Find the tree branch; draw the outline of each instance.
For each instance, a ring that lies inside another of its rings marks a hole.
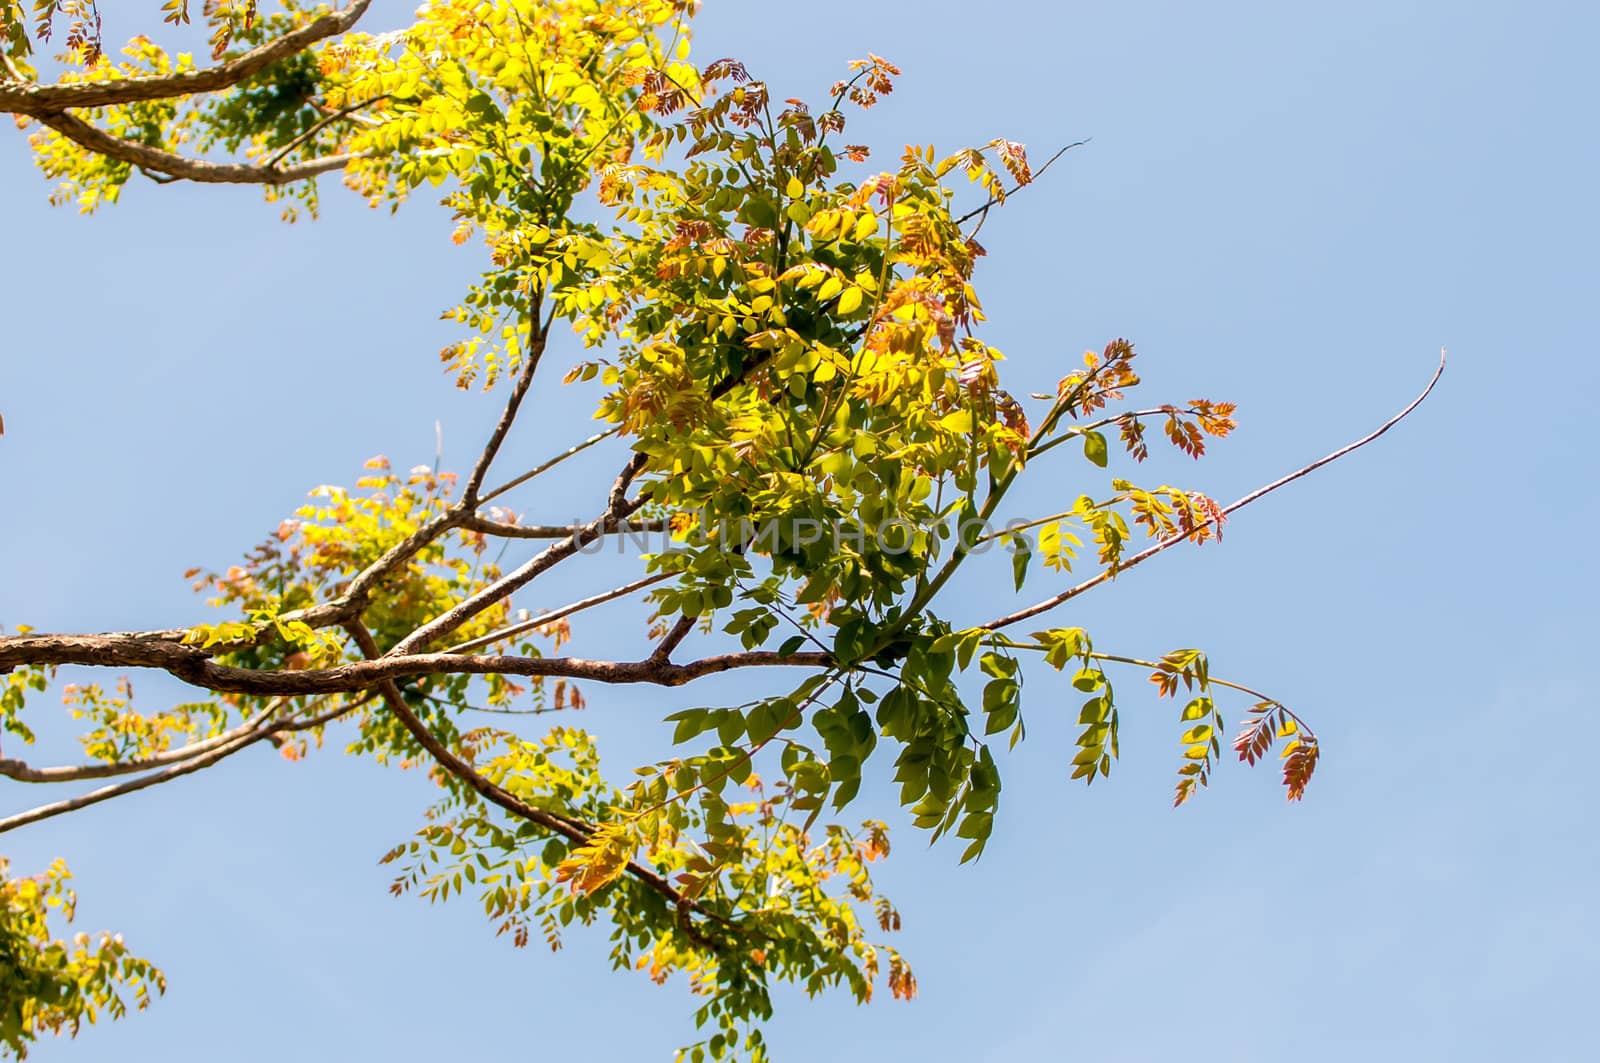
[[[400,656],[423,648],[433,641],[449,633],[480,612],[509,595],[555,565],[572,555],[644,506],[645,499],[626,500],[626,491],[633,478],[642,470],[647,459],[643,453],[635,453],[612,485],[606,510],[594,520],[573,530],[566,538],[551,545],[517,569],[485,587],[406,636],[389,651],[389,656]]]
[[[524,525],[490,519],[477,514],[466,516],[461,522],[461,527],[495,537],[545,540],[562,538],[572,535],[583,526],[569,525]],[[604,534],[633,534],[662,532],[669,530],[670,524],[664,520],[629,522],[617,522],[603,530]]]
[[[1124,560],[1113,569],[1108,569],[1059,594],[1028,607],[978,626],[988,630],[995,630],[1044,613],[1115,577],[1119,573],[1189,539],[1195,531],[1219,523],[1221,519],[1266,495],[1372,442],[1401,422],[1427,398],[1441,377],[1446,365],[1446,350],[1441,348],[1439,364],[1428,384],[1417,398],[1371,433],[1275,481],[1253,491],[1220,510],[1218,517],[1200,523],[1189,531],[1171,536]]]
[[[439,765],[489,802],[521,818],[581,845],[589,840],[595,828],[581,821],[528,804],[483,776],[441,742],[409,708],[395,682],[385,679],[377,687],[387,707]],[[658,873],[630,859],[625,870],[643,885],[666,899],[680,910],[691,909],[726,925],[726,920],[702,907],[676,889]],[[357,620],[345,626],[365,655],[375,660],[380,651],[369,631]],[[702,944],[715,945],[701,938]]]
[[[255,184],[282,185],[308,179],[329,171],[342,168],[351,162],[368,156],[364,153],[333,156],[287,166],[232,163],[215,163],[182,156],[133,141],[115,137],[73,115],[54,111],[33,115],[38,121],[92,152],[175,178],[207,183]]]
[[[0,111],[40,118],[71,108],[99,107],[188,96],[232,87],[275,63],[304,50],[316,42],[347,31],[364,15],[372,0],[354,0],[344,11],[330,13],[232,60],[207,69],[174,74],[101,81],[43,85],[19,85],[0,82]]]
[[[600,442],[619,433],[622,427],[618,426],[603,432],[595,434],[543,463],[503,484],[480,497],[479,503],[484,504],[543,473],[558,464]]]
[[[681,617],[667,634],[659,642],[649,658],[653,662],[667,662],[672,652],[687,636],[693,630],[698,618],[686,615]]]
[[[496,674],[581,679],[607,683],[679,686],[705,676],[748,667],[825,667],[832,663],[830,655],[819,651],[784,655],[773,651],[748,651],[710,656],[682,664],[651,660],[624,662],[568,657],[531,657],[448,653],[398,654],[321,669],[266,671],[216,664],[203,649],[178,643],[102,635],[30,634],[0,637],[0,669],[22,665],[76,665],[161,669],[192,685],[215,692],[270,697],[344,693],[370,689],[386,679],[435,674]]]
[[[609,519],[607,514],[574,530],[563,540],[554,543],[521,566],[475,593],[406,636],[389,651],[391,656],[402,656],[423,648],[457,628],[471,618],[514,592],[600,536]]]
[[[1070,150],[1087,144],[1091,138],[1085,139],[1068,144],[1061,148],[1033,173],[1031,183],[1040,177],[1060,158]],[[954,220],[954,224],[959,226],[975,217],[986,214],[989,209],[1001,203],[1001,198],[990,198],[985,203]],[[1028,186],[1019,184],[1004,193],[1008,197]]]
[[[351,116],[357,111],[390,99],[390,93],[382,93],[374,97],[350,104],[328,114],[266,158],[264,165],[271,167],[327,127],[335,122]]]
[[[670,578],[673,573],[660,573],[578,601],[554,610],[454,646],[445,651],[449,653],[466,653],[557,621],[589,607],[611,601]]]
[[[193,758],[251,732],[283,706],[281,699],[236,727],[204,740],[133,761],[34,768],[17,759],[0,759],[0,774],[20,782],[35,783],[75,782],[137,773]]]
[[[461,505],[474,510],[478,504],[478,495],[488,470],[515,420],[521,404],[531,386],[547,342],[547,333],[541,330],[531,338],[530,349],[525,357],[525,363],[500,418],[466,482],[461,498]],[[537,327],[539,313],[539,304],[536,296],[529,314]]]
[[[301,730],[327,723],[363,703],[367,699],[360,699],[349,704],[338,706],[318,717],[299,721],[286,721],[281,725],[252,731],[213,748],[209,752],[180,762],[164,770],[101,788],[76,797],[38,807],[0,820],[0,834],[37,822],[170,781],[209,766],[245,748],[285,730]]]

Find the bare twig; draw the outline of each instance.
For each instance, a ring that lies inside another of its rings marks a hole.
[[[331,124],[352,115],[357,111],[391,98],[389,93],[383,93],[368,99],[350,104],[326,115],[264,160],[262,166],[271,167]]]
[[[454,646],[443,652],[452,653],[466,653],[516,636],[554,622],[588,608],[623,597],[636,591],[671,578],[672,573],[660,573],[584,599]]]
[[[324,724],[353,709],[367,699],[338,706],[317,717],[251,731],[213,748],[207,753],[184,760],[163,770],[98,789],[76,797],[38,807],[0,820],[0,834],[37,822],[170,781],[209,766],[247,747],[286,730],[301,730]]]
[[[262,722],[283,707],[283,699],[279,699],[235,728],[201,741],[132,761],[59,766],[35,768],[17,759],[0,759],[0,774],[20,782],[35,783],[75,782],[138,773],[193,758],[243,736],[258,728]]]
[[[1091,138],[1086,138],[1066,145],[1055,152],[1046,162],[1033,172],[1030,184],[1044,174],[1050,166],[1070,150],[1088,144]],[[986,212],[1001,202],[1000,196],[988,200],[980,206],[955,219],[954,223],[958,226]],[[1004,193],[1008,197],[1028,186],[1019,184]]]
[[[541,330],[531,337],[530,348],[524,357],[524,364],[500,417],[464,486],[460,504],[474,510],[479,502],[478,496],[485,476],[517,416],[520,406],[531,386],[547,342],[547,333]],[[529,313],[537,328],[539,309],[537,297]]]
[[[1218,517],[1199,523],[1189,531],[1173,535],[1122,561],[1113,569],[1109,569],[1059,594],[1023,609],[980,625],[984,629],[995,630],[1044,613],[1113,578],[1119,573],[1191,538],[1194,532],[1217,523],[1221,519],[1266,495],[1374,441],[1403,420],[1427,398],[1441,377],[1446,365],[1446,352],[1442,347],[1438,367],[1427,385],[1417,398],[1371,433],[1275,481],[1253,491],[1220,510]]]
[[[473,617],[511,594],[560,562],[573,555],[600,536],[611,519],[609,515],[602,516],[576,529],[566,538],[553,543],[526,563],[465,599],[406,636],[388,654],[396,657],[411,654],[448,634]]]
[[[481,496],[478,503],[484,504],[545,472],[569,458],[610,437],[621,432],[621,426],[593,435],[551,459],[522,474]]]

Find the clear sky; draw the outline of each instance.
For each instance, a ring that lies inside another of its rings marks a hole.
[[[1050,385],[1083,350],[1124,334],[1138,343],[1148,396],[1236,398],[1244,427],[1199,465],[1164,458],[1144,473],[1230,499],[1369,430],[1412,397],[1448,343],[1452,366],[1429,404],[1379,444],[1237,515],[1220,547],[1169,552],[1059,616],[1090,628],[1099,648],[1145,656],[1192,644],[1209,650],[1215,671],[1280,694],[1319,726],[1324,762],[1304,804],[1286,806],[1272,772],[1227,765],[1191,807],[1169,807],[1176,715],[1125,676],[1123,762],[1106,786],[1068,786],[1072,692],[1052,674],[1027,688],[1028,742],[1009,759],[997,835],[976,867],[902,829],[880,882],[901,906],[921,999],[861,1007],[784,995],[768,1034],[780,1059],[1590,1060],[1600,878],[1593,796],[1596,470],[1592,438],[1599,319],[1595,44],[1600,10],[1587,3],[973,3],[824,0],[788,5],[708,0],[696,28],[699,60],[735,54],[783,95],[821,95],[848,59],[874,50],[906,69],[899,90],[859,128],[887,165],[906,141],[956,147],[1009,135],[1042,160],[1056,144],[1093,137],[986,225],[980,283],[1018,392]],[[0,134],[5,336],[0,354],[0,621],[68,631],[163,626],[202,618],[179,573],[192,564],[227,566],[321,482],[349,482],[374,452],[405,466],[432,460],[437,418],[447,465],[470,461],[492,408],[439,376],[435,352],[450,334],[436,319],[479,265],[475,252],[451,247],[444,215],[420,202],[393,218],[369,211],[327,178],[324,221],[284,227],[253,190],[135,184],[120,207],[89,219],[50,209],[19,134]],[[601,941],[576,939],[559,955],[498,941],[474,904],[390,899],[377,857],[416,828],[431,791],[423,778],[325,754],[295,766],[257,749],[212,771],[4,838],[18,871],[64,855],[77,873],[84,928],[114,927],[167,970],[172,989],[151,1012],[36,1051],[45,1060],[417,1059],[482,1051],[503,1058],[664,1059],[691,1035],[686,988],[608,972]],[[755,692],[748,679],[685,693],[590,690],[589,725],[618,771],[658,751],[666,711]],[[504,459],[510,469],[550,454],[583,417],[550,381]],[[583,511],[594,483],[581,471],[521,505],[554,520]],[[625,650],[626,609],[576,625],[580,646]],[[974,619],[1008,600],[997,578],[962,586]],[[1031,500],[1076,497],[1087,468],[1066,464]],[[110,36],[154,19],[110,6]],[[0,808],[35,804],[39,790],[8,783]],[[411,5],[379,2],[372,23],[397,25]],[[154,704],[181,691],[150,678],[136,686]]]

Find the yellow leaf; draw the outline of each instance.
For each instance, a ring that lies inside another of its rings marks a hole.
[[[616,880],[626,871],[633,845],[622,828],[607,824],[600,827],[586,844],[576,849],[555,868],[556,881],[571,883],[572,891],[590,894]]]
[[[844,290],[840,296],[838,304],[839,314],[849,314],[854,312],[862,305],[864,294],[861,288],[853,285]]]

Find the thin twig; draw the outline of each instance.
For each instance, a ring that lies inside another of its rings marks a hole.
[[[450,653],[466,653],[524,633],[554,622],[588,608],[631,594],[636,591],[671,578],[672,573],[662,573],[641,579],[603,593],[580,600],[554,610],[451,647],[443,652]]]
[[[547,714],[579,707],[577,706],[540,706],[528,709],[518,709],[489,707],[470,704],[456,704],[434,695],[418,693],[421,697],[443,708],[489,714],[524,716]]]
[[[1439,364],[1428,384],[1417,398],[1371,433],[1285,476],[1251,492],[1233,503],[1221,509],[1217,517],[1201,522],[1188,531],[1171,536],[1120,562],[1115,568],[1109,569],[1059,594],[1023,609],[980,625],[982,629],[995,630],[1044,613],[1113,578],[1121,572],[1191,538],[1195,532],[1218,523],[1221,519],[1266,495],[1372,442],[1401,422],[1427,398],[1441,377],[1446,365],[1446,350],[1441,348]]]
[[[503,484],[480,497],[479,504],[484,504],[543,473],[571,457],[608,438],[621,432],[621,425],[603,432],[593,435],[551,459]]]
[[[261,729],[241,736],[214,748],[210,752],[184,761],[160,771],[101,788],[76,797],[38,807],[0,820],[0,834],[37,822],[170,781],[209,766],[237,752],[284,730],[300,730],[326,723],[354,709],[366,699],[339,706],[318,717]]]
[[[414,653],[448,634],[479,613],[500,601],[599,537],[612,518],[610,512],[577,529],[566,538],[555,542],[518,568],[463,600],[406,636],[389,651],[389,656],[398,657]]]
[[[253,731],[266,719],[283,707],[284,699],[276,699],[272,704],[237,727],[201,741],[132,761],[34,768],[17,759],[0,759],[0,774],[20,782],[35,783],[75,782],[138,773],[196,757]]]
[[[461,498],[461,505],[469,509],[475,509],[479,503],[479,491],[487,473],[517,416],[520,406],[531,386],[546,346],[548,335],[542,329],[530,340],[530,348],[526,354],[523,368],[491,435],[466,482]],[[539,298],[535,296],[528,315],[537,326],[539,315]]]
[[[270,156],[261,164],[267,167],[271,167],[294,150],[331,124],[349,116],[359,110],[389,99],[391,94],[383,93],[371,98],[348,105],[322,118]]]
[[[619,522],[625,520],[646,504],[643,497],[629,501],[626,497],[627,488],[646,464],[647,456],[635,452],[613,483],[605,510],[592,521],[573,530],[569,536],[555,542],[518,568],[471,595],[410,633],[389,650],[387,657],[398,657],[420,650],[459,627],[472,617],[502,600],[546,571],[575,554]]]
[[[955,220],[954,224],[958,226],[1000,204],[1003,198],[1011,196],[1028,186],[1020,183],[1005,192],[1003,197],[992,198]],[[1052,164],[1072,149],[1086,145],[1092,138],[1085,139],[1068,144],[1061,148],[1032,174],[1029,184],[1033,183],[1047,171]]]

